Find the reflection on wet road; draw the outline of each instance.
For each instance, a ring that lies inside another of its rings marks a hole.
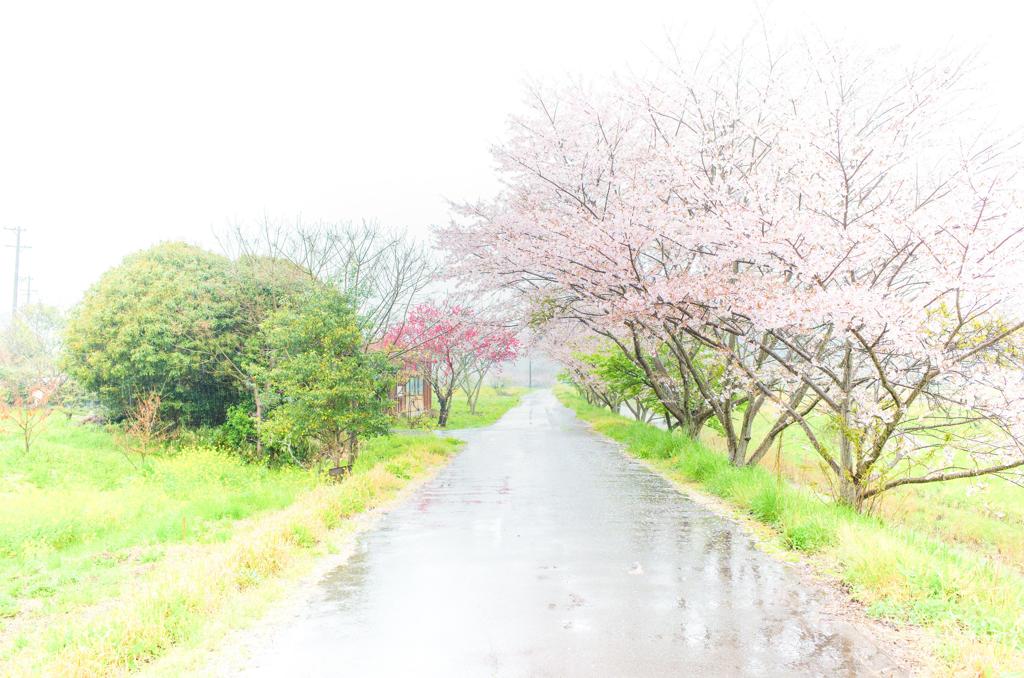
[[[534,392],[494,427],[460,435],[470,443],[450,465],[359,539],[354,557],[320,582],[314,601],[256,653],[246,675],[455,676],[719,676],[862,675],[869,670],[857,654],[868,651],[864,639],[849,627],[832,622],[819,610],[822,593],[808,587],[781,565],[758,551],[739,528],[679,495],[665,480],[629,459],[583,425],[547,391]]]

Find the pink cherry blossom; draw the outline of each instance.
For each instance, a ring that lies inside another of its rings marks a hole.
[[[845,499],[857,504],[892,486],[1009,470],[1024,464],[1024,385],[1020,377],[1024,248],[1019,161],[998,138],[979,137],[962,101],[963,71],[954,62],[905,67],[866,57],[810,48],[791,54],[785,64],[748,54],[722,57],[713,68],[668,70],[651,79],[637,78],[532,93],[529,111],[512,119],[509,138],[494,150],[505,189],[491,201],[455,206],[455,219],[439,236],[453,275],[483,291],[502,291],[535,326],[568,323],[615,345],[643,368],[667,410],[681,421],[707,406],[720,421],[734,463],[757,463],[781,431],[797,425],[841,482]],[[811,423],[813,413],[826,413],[845,432],[834,445]],[[938,448],[955,448],[971,460],[954,467],[929,463]],[[768,417],[768,434],[751,442],[753,418]]]
[[[520,344],[514,333],[492,318],[486,317],[466,306],[450,303],[438,305],[428,303],[414,307],[402,323],[390,329],[383,342],[402,351],[406,360],[424,366],[429,372],[431,386],[434,390],[439,406],[439,425],[446,425],[452,398],[457,387],[470,375],[477,375],[477,390],[485,375],[496,366],[517,356]]]

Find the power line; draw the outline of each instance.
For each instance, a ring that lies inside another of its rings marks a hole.
[[[5,227],[5,230],[15,232],[15,244],[6,246],[15,248],[15,259],[12,304],[12,318],[16,316],[18,305],[18,288],[20,277],[20,255],[22,249],[28,249],[28,246],[21,245],[21,236],[24,229],[20,226],[15,227]]]

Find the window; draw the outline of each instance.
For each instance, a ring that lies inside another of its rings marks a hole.
[[[406,384],[406,392],[411,396],[421,396],[423,393],[423,381],[421,377],[411,377]]]

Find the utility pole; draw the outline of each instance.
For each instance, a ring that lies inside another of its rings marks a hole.
[[[25,305],[30,306],[32,302],[32,277],[33,276],[29,275],[25,277],[26,283],[26,300]]]
[[[20,258],[21,250],[28,248],[21,245],[21,235],[24,230],[21,226],[15,227],[8,227],[4,229],[15,233],[15,244],[6,246],[15,248],[15,259],[12,300],[12,319],[16,316],[18,304],[18,291],[20,268]]]

